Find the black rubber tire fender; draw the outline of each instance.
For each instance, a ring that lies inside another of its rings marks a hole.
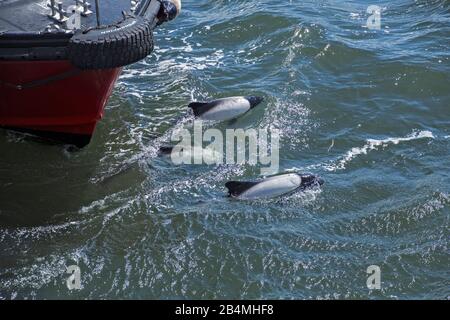
[[[90,70],[115,68],[125,66],[134,63],[143,59],[153,51],[154,45],[151,25],[145,18],[129,15],[124,15],[124,19],[115,25],[106,26],[79,31],[70,39],[68,47],[68,56],[71,63],[76,67],[82,70]]]

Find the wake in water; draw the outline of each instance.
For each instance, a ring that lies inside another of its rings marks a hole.
[[[355,158],[361,155],[365,155],[369,152],[380,148],[384,148],[391,144],[396,145],[402,142],[417,140],[428,138],[430,139],[434,139],[432,132],[428,131],[416,131],[412,133],[405,137],[395,137],[377,140],[378,139],[368,139],[365,145],[361,147],[354,147],[338,160],[330,164],[327,164],[323,166],[327,171],[333,171],[342,170],[346,169],[346,165],[350,162]]]
[[[427,130],[421,131],[416,130],[404,137],[393,137],[382,139],[367,139],[365,144],[361,147],[354,147],[342,156],[334,160],[328,162],[310,165],[304,168],[292,167],[286,171],[293,172],[303,170],[313,170],[321,168],[329,172],[334,172],[346,169],[346,166],[356,158],[363,155],[367,155],[371,151],[376,151],[381,148],[385,148],[390,145],[397,145],[404,142],[425,139],[436,139],[432,132]],[[335,141],[333,140],[331,145],[328,149],[328,153],[335,145]]]

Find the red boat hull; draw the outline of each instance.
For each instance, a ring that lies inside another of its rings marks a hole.
[[[67,61],[0,61],[0,126],[23,131],[31,131],[39,135],[48,136],[81,146],[88,143],[95,129],[97,122],[102,118],[105,106],[122,68],[104,70],[82,71],[76,69]]]

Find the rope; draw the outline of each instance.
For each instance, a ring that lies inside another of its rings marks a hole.
[[[97,25],[99,27],[101,25],[100,20],[99,3],[99,0],[95,0],[96,9],[96,13]]]
[[[45,85],[54,82],[68,78],[76,75],[80,73],[81,71],[77,69],[75,69],[57,75],[51,76],[47,78],[36,80],[25,84],[19,85],[13,84],[8,82],[0,81],[0,85],[2,85],[18,90],[23,90]]]

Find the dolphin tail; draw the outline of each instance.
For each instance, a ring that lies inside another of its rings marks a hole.
[[[225,186],[228,190],[230,196],[238,196],[244,192],[257,184],[258,184],[258,182],[254,182],[236,181],[230,181],[225,184]]]

